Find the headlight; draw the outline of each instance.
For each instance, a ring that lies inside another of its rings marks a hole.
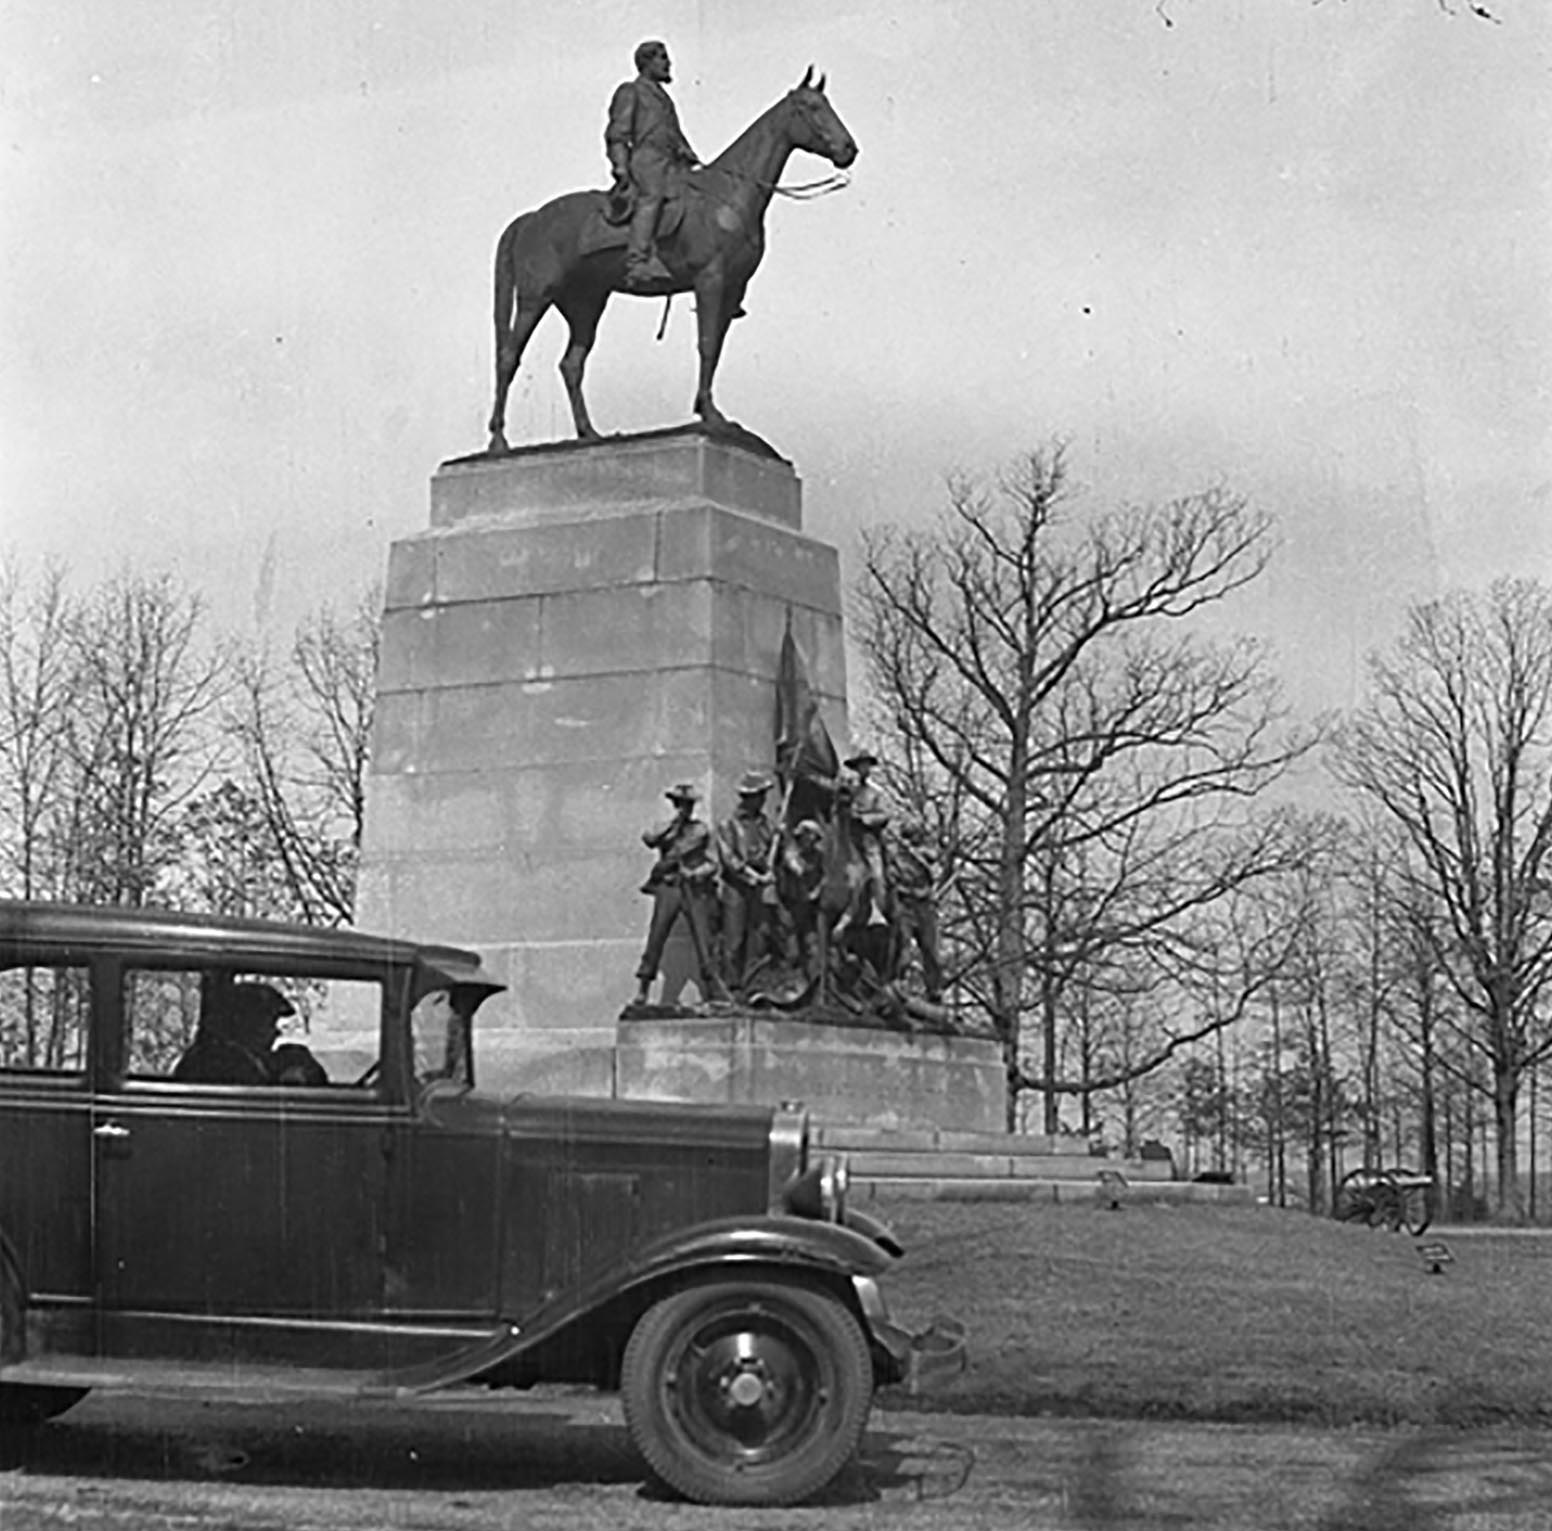
[[[772,1212],[784,1209],[786,1187],[802,1174],[809,1162],[810,1127],[808,1113],[800,1103],[783,1101],[773,1112],[769,1130],[767,1153],[767,1206]]]
[[[789,1181],[783,1191],[782,1200],[785,1209],[793,1215],[816,1220],[839,1223],[844,1218],[846,1194],[849,1182],[849,1165],[844,1157],[826,1155],[815,1160],[806,1171]]]

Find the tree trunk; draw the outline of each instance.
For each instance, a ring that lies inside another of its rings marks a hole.
[[[1430,1177],[1434,1187],[1433,1194],[1436,1217],[1444,1215],[1448,1196],[1447,1174],[1441,1182],[1437,1132],[1431,1002],[1425,1002],[1422,1017],[1421,1097],[1420,1102],[1420,1172]]]
[[[999,1026],[1004,1027],[1004,1057],[1008,1072],[1007,1131],[1018,1132],[1019,1082],[1022,1060],[1021,1022],[1026,954],[1023,849],[1026,820],[1026,783],[1024,779],[1026,742],[1015,739],[1008,790],[1002,818],[998,861],[996,955],[993,988]],[[1054,1058],[1047,1056],[1045,1078],[1047,1131],[1053,1130],[1049,1125],[1054,1079]]]
[[[1518,1070],[1506,1067],[1494,1070],[1494,1102],[1497,1182],[1495,1203],[1497,1220],[1515,1225],[1524,1225],[1525,1209],[1518,1173],[1517,1104],[1519,1081]]]

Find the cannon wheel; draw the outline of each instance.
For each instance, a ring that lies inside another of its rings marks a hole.
[[[1332,1211],[1336,1220],[1344,1222],[1360,1222],[1372,1227],[1379,1226],[1383,1219],[1384,1190],[1385,1178],[1383,1172],[1367,1167],[1360,1167],[1347,1173],[1340,1182]]]
[[[1418,1183],[1424,1179],[1409,1168],[1397,1167],[1384,1172],[1391,1185],[1399,1206],[1399,1226],[1415,1237],[1424,1233],[1433,1221],[1433,1186],[1428,1183]]]

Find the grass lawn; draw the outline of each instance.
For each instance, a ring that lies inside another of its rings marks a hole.
[[[1264,1208],[1069,1205],[879,1199],[864,1206],[893,1224],[908,1252],[887,1280],[887,1296],[901,1316],[918,1323],[936,1312],[959,1318],[969,1327],[969,1364],[963,1376],[917,1401],[892,1391],[880,1396],[881,1407],[1017,1414],[1049,1413],[1235,1421],[1444,1425],[1552,1424],[1552,1237],[1442,1233],[1456,1259],[1441,1276],[1427,1273],[1410,1237]]]

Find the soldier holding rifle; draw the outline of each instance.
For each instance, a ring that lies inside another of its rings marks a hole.
[[[676,922],[682,915],[690,932],[702,999],[725,999],[730,996],[713,966],[712,923],[718,869],[711,828],[694,813],[699,794],[691,783],[678,783],[665,794],[676,810],[669,823],[642,833],[643,843],[658,852],[658,859],[642,891],[653,898],[653,908],[646,945],[635,975],[638,981],[637,1004],[648,1004],[651,984],[657,976],[665,946]]]

